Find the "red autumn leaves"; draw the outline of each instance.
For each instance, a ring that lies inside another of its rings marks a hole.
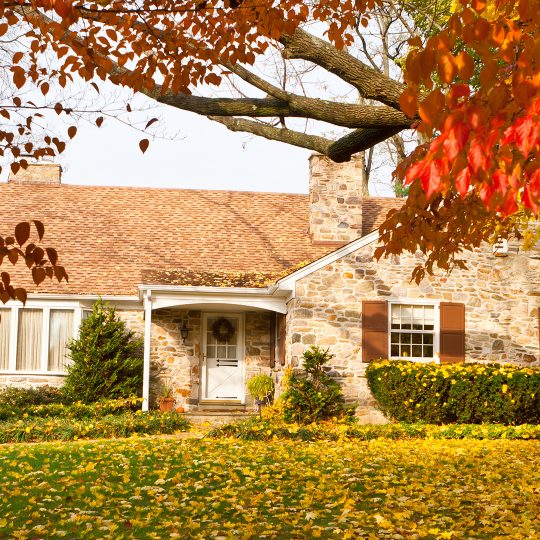
[[[407,60],[406,78],[409,85],[401,100],[402,109],[410,116],[418,101],[419,131],[432,140],[415,151],[404,174],[407,185],[419,179],[428,198],[435,194],[455,191],[463,197],[473,189],[488,209],[506,217],[515,213],[521,205],[537,216],[540,210],[540,61],[540,5],[538,0],[517,0],[509,3],[491,2],[487,11],[485,3],[464,1],[460,11],[450,18],[447,30],[429,40],[423,49],[413,50]]]

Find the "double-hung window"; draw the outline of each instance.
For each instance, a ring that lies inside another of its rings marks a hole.
[[[65,372],[68,352],[67,345],[69,341],[75,334],[77,326],[80,320],[80,309],[44,307],[15,307],[13,308],[0,308],[0,372],[49,373],[56,373],[60,374]]]
[[[423,359],[433,359],[434,355],[435,331],[435,307],[431,305],[397,304],[391,304],[390,323],[390,358]]]

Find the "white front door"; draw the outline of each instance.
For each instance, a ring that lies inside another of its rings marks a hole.
[[[244,363],[243,340],[243,321],[242,314],[203,314],[203,355],[202,374],[202,399],[211,400],[244,400]]]

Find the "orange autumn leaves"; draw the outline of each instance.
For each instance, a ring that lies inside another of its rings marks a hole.
[[[398,170],[407,185],[419,179],[428,198],[454,191],[463,197],[473,190],[488,209],[506,217],[516,213],[521,205],[537,216],[540,210],[540,4],[537,0],[493,1],[463,0],[459,9],[451,16],[445,29],[428,40],[423,48],[417,39],[412,41],[413,49],[407,58],[405,76],[408,87],[401,97],[401,107],[410,117],[419,116],[418,131],[431,141],[417,148]]]

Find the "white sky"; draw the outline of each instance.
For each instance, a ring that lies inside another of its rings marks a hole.
[[[198,189],[241,190],[299,193],[308,193],[308,159],[311,151],[245,134],[231,132],[221,125],[194,114],[162,105],[158,110],[147,111],[146,117],[150,118],[158,113],[160,117],[159,129],[179,134],[173,139],[154,139],[145,154],[141,153],[138,143],[145,135],[112,119],[107,119],[100,129],[86,122],[79,123],[77,137],[69,142],[66,150],[58,160],[63,166],[63,182],[75,184],[162,187]],[[391,196],[392,192],[385,186],[378,183],[371,187],[373,195]],[[388,167],[376,176],[390,177],[392,168]]]
[[[193,114],[165,106],[160,108],[160,126],[170,132],[179,132],[175,140],[155,139],[143,156],[137,142],[146,135],[108,118],[100,129],[85,122],[80,123],[76,138],[69,142],[66,150],[58,160],[64,168],[63,179],[65,183],[103,185],[143,186],[206,189],[242,190],[308,193],[308,163],[309,151],[243,134],[229,132],[225,127]],[[156,114],[154,110],[146,114],[149,118]]]

